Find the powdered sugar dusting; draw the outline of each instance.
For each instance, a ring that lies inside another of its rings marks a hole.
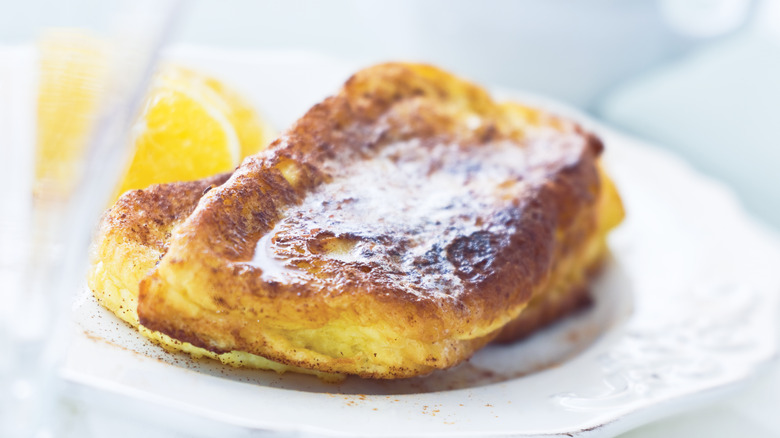
[[[551,164],[566,165],[561,147],[545,146],[557,149],[541,155],[532,142],[525,145],[505,141],[473,146],[465,154],[462,146],[451,144],[426,144],[417,139],[384,146],[374,157],[349,168],[305,198],[301,204],[289,208],[271,232],[259,240],[252,264],[262,269],[263,280],[282,282],[312,281],[329,283],[345,281],[342,275],[327,276],[324,280],[308,272],[314,260],[323,260],[325,264],[356,272],[363,277],[371,276],[372,281],[421,296],[456,296],[463,291],[470,269],[453,263],[453,252],[466,241],[478,246],[486,258],[507,244],[515,229],[512,220],[496,220],[510,210],[520,215],[522,194],[542,182]],[[581,142],[562,142],[573,152],[582,150]]]

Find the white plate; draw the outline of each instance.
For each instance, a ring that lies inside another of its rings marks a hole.
[[[604,139],[607,149],[605,160],[624,198],[629,217],[610,239],[614,255],[595,288],[596,304],[592,309],[538,334],[526,342],[501,347],[489,346],[461,367],[422,378],[391,383],[350,379],[341,384],[325,384],[313,377],[234,369],[166,352],[146,341],[84,294],[75,305],[76,334],[62,372],[73,383],[128,396],[143,403],[193,413],[234,426],[266,431],[331,436],[611,436],[659,417],[712,398],[759,371],[776,353],[780,252],[777,238],[745,216],[727,189],[698,175],[674,156],[613,131],[553,102],[530,98],[576,117]],[[331,59],[296,53],[224,52],[180,48],[168,56],[213,73],[244,91],[278,126],[285,126],[345,80],[354,67]]]

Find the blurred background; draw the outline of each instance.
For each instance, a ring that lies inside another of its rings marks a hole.
[[[780,135],[780,3],[774,0],[520,0],[448,1],[294,0],[290,1],[254,0],[202,1],[185,2],[181,19],[171,37],[173,44],[246,49],[295,50],[315,52],[362,64],[391,59],[424,61],[437,64],[487,85],[522,89],[562,100],[614,126],[675,151],[700,170],[733,186],[748,210],[770,224],[780,228]],[[14,2],[2,0],[4,14],[0,15],[0,44],[14,44],[32,41],[39,26],[76,25],[97,29],[108,24],[102,19],[112,7],[112,1]]]
[[[168,46],[194,50],[203,47],[235,53],[252,50],[315,53],[356,66],[391,60],[411,60],[435,64],[492,88],[521,90],[562,101],[617,129],[674,152],[698,170],[730,186],[751,215],[780,231],[780,0],[327,0],[211,0],[182,2],[167,38]],[[13,125],[17,101],[35,101],[16,85],[31,82],[17,74],[14,63],[25,58],[22,50],[33,46],[46,27],[81,27],[102,33],[112,33],[115,22],[109,19],[120,0],[0,1],[0,185],[17,187],[9,196],[27,194],[9,170],[32,165],[30,156],[24,159],[15,146],[36,142]],[[0,227],[0,284],[15,284],[21,257],[8,243],[22,233],[2,222],[10,211],[4,208]],[[716,407],[705,419],[713,431],[730,437],[746,430],[722,428]],[[689,424],[682,418],[676,427],[680,437],[702,432],[701,421],[695,419]],[[97,417],[92,423],[103,421],[104,431],[119,425],[133,427],[131,419]],[[753,396],[753,405],[774,406],[776,401]],[[631,436],[660,436],[666,433],[650,428]],[[173,436],[163,423],[151,436]],[[135,17],[137,34],[144,34],[146,22]],[[12,306],[0,306],[0,322],[11,312]],[[10,361],[0,354],[0,377]],[[76,425],[70,436],[90,436]],[[741,416],[728,425],[744,425]],[[750,436],[761,436],[761,430],[748,430]],[[0,348],[4,349],[2,328],[0,323]],[[69,405],[75,418],[79,405]],[[13,201],[14,205],[27,203],[26,198]]]

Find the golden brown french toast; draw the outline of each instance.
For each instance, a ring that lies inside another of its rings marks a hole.
[[[140,288],[137,311],[143,326],[213,357],[261,358],[307,370],[384,378],[408,377],[455,365],[492,339],[511,340],[583,303],[589,274],[606,254],[605,235],[623,217],[619,197],[597,163],[602,144],[571,122],[515,104],[497,104],[481,89],[428,65],[384,64],[356,73],[337,94],[314,107],[267,150],[246,160],[230,179],[165,185],[126,194],[103,220],[90,284],[102,303],[131,323],[136,321],[133,298]]]

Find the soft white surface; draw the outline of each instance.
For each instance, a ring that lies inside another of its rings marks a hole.
[[[760,28],[720,42],[687,58],[648,72],[618,87],[604,98],[598,115],[610,123],[676,151],[705,172],[729,183],[751,211],[780,228],[780,124],[780,33],[780,2],[775,2],[774,12],[767,8],[765,20],[774,15],[773,28]]]
[[[599,293],[625,292],[626,286],[621,270],[630,281],[636,312],[625,326],[619,323],[626,310],[613,309],[610,333],[577,358],[554,369],[485,386],[474,380],[455,392],[398,395],[399,403],[361,390],[366,396],[321,394],[317,381],[286,377],[264,374],[247,383],[246,373],[237,372],[222,376],[207,365],[193,370],[162,354],[162,361],[132,352],[138,345],[124,344],[130,351],[82,335],[77,336],[63,372],[70,382],[62,406],[66,436],[160,436],[256,436],[242,426],[263,426],[289,432],[323,432],[355,427],[354,422],[372,418],[372,429],[349,429],[357,433],[473,433],[564,432],[619,418],[624,419],[586,434],[605,437],[726,393],[702,390],[744,378],[775,351],[778,278],[774,268],[780,261],[776,238],[745,217],[725,188],[702,179],[676,159],[589,121],[608,143],[607,160],[624,195],[631,215],[613,241],[617,259]],[[281,127],[293,120],[309,105],[336,87],[354,67],[323,58],[294,54],[210,53],[186,48],[171,54],[171,58],[185,59],[238,85]],[[779,372],[775,371],[760,386],[710,409],[631,432],[637,436],[683,436],[696,427],[733,437],[731,431],[778,432],[777,419],[763,415],[776,399]],[[535,342],[501,351],[491,349],[473,359],[476,364],[510,364],[557,336],[565,336],[571,325],[538,336]],[[81,328],[119,345],[133,334],[124,325],[89,320],[89,301],[76,308]],[[398,392],[390,385],[368,385],[367,389],[379,393]],[[343,387],[358,393],[363,384],[348,381]],[[676,300],[672,313],[664,304]],[[551,357],[568,354],[564,350],[550,353]],[[695,398],[677,397],[696,392]]]

